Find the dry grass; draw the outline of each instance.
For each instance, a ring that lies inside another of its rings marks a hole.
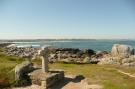
[[[73,64],[69,64],[53,63],[55,64],[50,64],[50,68],[54,69],[58,68],[56,69],[62,69],[66,71],[64,72],[68,75],[82,75],[87,78],[87,79],[90,85],[91,84],[102,84],[104,87],[104,89],[134,89],[135,85],[135,79],[131,78],[128,76],[122,74],[117,71],[117,68],[119,68],[118,66],[114,66],[104,65],[100,66],[102,65],[97,65],[87,64],[81,65]],[[132,70],[135,68],[131,68]]]
[[[11,86],[15,84],[14,75],[14,68],[17,64],[22,62],[23,61],[25,60],[22,58],[17,57],[13,56],[8,56],[5,54],[3,54],[1,48],[0,50],[0,89],[6,88]]]

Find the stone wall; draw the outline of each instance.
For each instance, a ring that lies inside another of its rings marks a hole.
[[[49,87],[54,85],[55,84],[60,81],[63,81],[64,79],[64,71],[58,70],[52,70],[47,73],[43,73],[41,69],[37,69],[39,70],[36,70],[29,74],[30,78],[32,82],[32,84],[40,85],[45,89]]]

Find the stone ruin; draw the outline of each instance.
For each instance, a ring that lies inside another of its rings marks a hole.
[[[23,62],[23,63],[16,66],[15,69],[15,76],[16,80],[28,80],[26,79],[25,78],[26,74],[27,75],[32,84],[40,85],[42,88],[43,89],[47,89],[55,84],[60,81],[64,80],[64,71],[60,70],[50,70],[48,65],[49,61],[48,63],[48,58],[49,52],[48,47],[42,47],[42,48],[38,53],[42,60],[42,68],[33,69],[31,61]]]

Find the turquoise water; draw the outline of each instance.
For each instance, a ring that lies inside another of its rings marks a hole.
[[[11,41],[20,46],[32,45],[36,47],[46,45],[50,45],[55,47],[64,48],[72,48],[87,49],[92,49],[96,51],[103,50],[105,50],[110,51],[114,43],[115,44],[125,44],[133,46],[135,49],[135,40],[15,40],[17,41],[13,40],[15,41]]]

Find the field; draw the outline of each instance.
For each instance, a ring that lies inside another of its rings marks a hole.
[[[13,56],[7,56],[6,54],[2,53],[2,49],[0,49],[0,89],[6,88],[12,86],[14,86],[16,82],[15,83],[14,76],[14,68],[15,66],[25,60],[22,58],[17,57]]]
[[[131,68],[130,69],[118,67],[118,66],[102,65],[103,66],[98,65],[86,64],[82,65],[78,64],[80,65],[74,64],[65,64],[55,63],[57,64],[52,64],[51,63],[50,68],[54,69],[58,68],[56,69],[61,69],[65,70],[66,75],[82,75],[86,78],[87,78],[88,83],[91,84],[96,84],[103,85],[104,89],[135,89],[135,78],[132,78],[117,71],[119,69],[125,71],[127,70],[132,73],[134,72],[135,74],[135,69]]]
[[[119,72],[117,71],[119,70],[123,70],[121,71],[132,73],[130,74],[135,74],[135,68],[127,68],[114,65],[106,65],[82,64],[70,64],[58,63],[54,63],[49,65],[50,69],[62,69],[64,70],[66,75],[80,75],[84,76],[87,80],[89,84],[98,84],[103,85],[104,89],[135,89],[135,78],[133,78]],[[7,89],[7,88],[15,85],[14,74],[14,67],[18,64],[25,60],[25,59],[13,56],[8,56],[0,52],[0,89]],[[39,64],[42,62],[40,61],[36,61],[33,63],[37,63]]]

